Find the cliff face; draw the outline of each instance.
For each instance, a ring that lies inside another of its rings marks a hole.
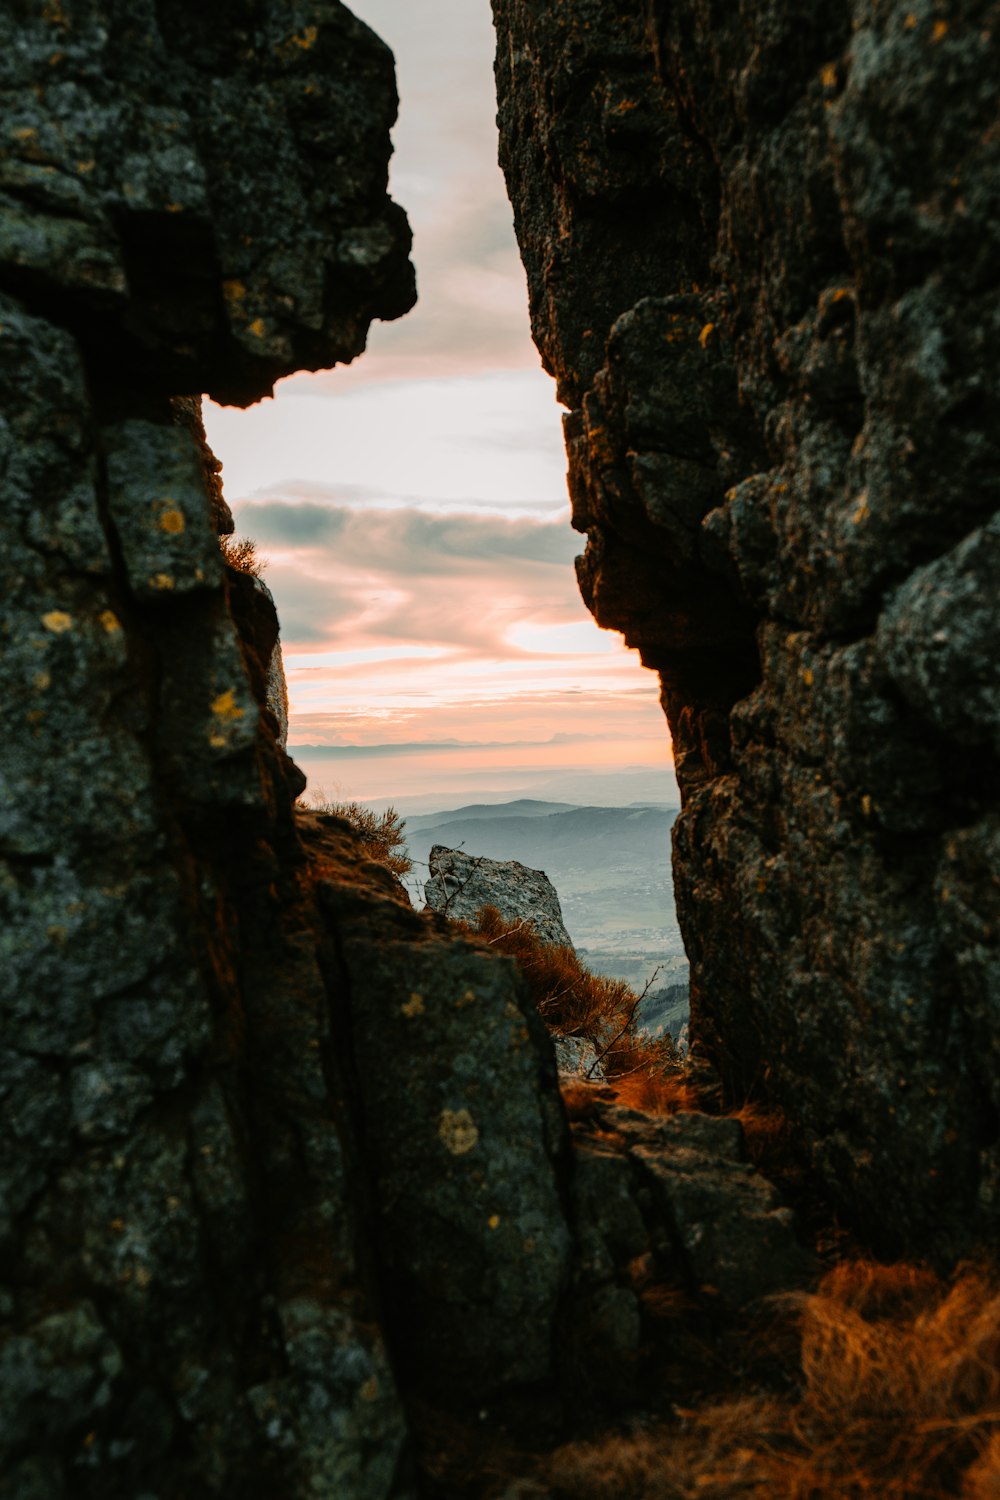
[[[564,399],[574,524],[588,535],[580,586],[599,623],[620,630],[661,678],[685,806],[674,833],[674,885],[692,967],[693,1031],[734,1095],[763,1094],[787,1111],[814,1168],[853,1220],[881,1248],[950,1248],[995,1233],[1000,1209],[997,937],[1000,845],[997,799],[1000,532],[997,518],[1000,146],[995,116],[996,3],[803,5],[787,0],[751,4],[494,0],[502,156],[528,279],[535,339]]]
[[[385,197],[388,132],[396,106],[391,56],[340,4],[129,5],[112,0],[23,1],[0,15],[0,325],[3,689],[9,706],[0,756],[3,916],[0,1213],[0,1492],[15,1497],[332,1493],[389,1494],[403,1444],[403,1421],[357,1255],[359,1223],[343,1085],[331,1056],[332,999],[346,983],[316,911],[316,883],[292,823],[291,798],[303,783],[277,745],[280,726],[263,705],[278,622],[254,581],[223,566],[215,533],[228,525],[193,405],[168,399],[202,391],[248,403],[288,371],[354,357],[372,318],[397,316],[414,300],[405,217]]]

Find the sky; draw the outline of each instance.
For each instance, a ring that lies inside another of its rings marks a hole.
[[[372,326],[367,352],[352,365],[280,381],[273,398],[245,411],[206,404],[205,422],[240,533],[255,538],[278,609],[291,708],[289,748],[316,790],[333,797],[425,806],[565,789],[566,800],[676,800],[657,682],[615,634],[598,630],[579,597],[572,562],[585,540],[570,529],[560,408],[529,336],[526,288],[497,154],[489,0],[351,0],[350,7],[388,42],[396,56],[401,108],[389,186],[413,225],[419,304],[404,320]]]

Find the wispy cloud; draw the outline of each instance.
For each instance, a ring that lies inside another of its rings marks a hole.
[[[496,154],[490,11],[486,0],[348,0],[395,51],[402,107],[390,186],[414,225],[419,304],[403,321],[372,327],[367,353],[352,366],[282,381],[274,399],[243,413],[208,406],[206,422],[240,531],[253,535],[270,561],[266,577],[278,604],[292,706],[291,733],[330,790],[346,795],[390,795],[401,786],[525,786],[541,773],[552,777],[637,764],[666,768],[669,750],[655,680],[615,636],[599,632],[579,599],[572,562],[583,541],[570,530],[559,408],[529,337],[525,285]]]
[[[431,515],[417,509],[362,509],[309,502],[246,502],[238,511],[240,528],[253,535],[270,562],[267,578],[278,602],[287,656],[316,650],[351,652],[336,664],[342,672],[371,661],[371,646],[398,660],[401,642],[435,654],[488,653],[500,659],[532,654],[530,642],[515,634],[530,626],[562,626],[581,621],[592,636],[590,650],[602,640],[583,617],[571,563],[580,543],[564,519],[508,519],[472,514]]]
[[[583,734],[556,734],[545,740],[481,741],[455,740],[372,743],[368,742],[333,744],[314,743],[304,740],[296,740],[292,748],[316,758],[336,760],[340,759],[377,758],[389,756],[425,755],[435,753],[466,755],[469,751],[496,751],[539,750],[559,746],[599,742],[602,736]]]
[[[260,540],[281,547],[336,547],[339,561],[374,566],[382,573],[406,572],[412,577],[418,563],[439,575],[466,571],[468,564],[498,557],[565,567],[581,548],[581,540],[568,526],[568,511],[547,520],[523,517],[509,519],[472,513],[433,515],[412,507],[385,509],[369,506],[363,510],[334,503],[309,502],[249,501],[239,508],[240,523]]]
[[[211,443],[224,461],[223,476],[230,504],[252,498],[303,492],[302,485],[337,486],[352,503],[364,503],[365,492],[380,491],[384,500],[407,500],[433,510],[476,501],[492,509],[551,511],[553,503],[566,505],[565,461],[559,413],[550,379],[538,370],[511,373],[485,372],[473,378],[388,382],[377,388],[353,384],[353,368],[342,373],[347,384],[336,394],[318,394],[313,376],[297,376],[280,384],[275,398],[245,413],[207,405],[206,423]]]

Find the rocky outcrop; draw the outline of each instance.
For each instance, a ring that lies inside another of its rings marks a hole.
[[[424,887],[427,909],[445,914],[453,919],[473,922],[484,906],[494,906],[506,922],[528,922],[544,943],[572,948],[572,941],[564,925],[558,895],[544,871],[532,869],[514,860],[500,861],[434,845],[429,854],[430,877]]]
[[[5,289],[56,318],[84,351],[91,372],[114,390],[176,396],[205,391],[220,400],[246,404],[268,393],[277,377],[350,359],[362,351],[371,318],[399,316],[413,303],[413,278],[405,263],[410,238],[403,213],[385,197],[386,138],[397,108],[390,54],[337,0],[268,8],[233,0],[221,27],[218,16],[188,3],[134,10],[108,0],[81,8],[32,1],[0,18],[5,129],[0,278]]]
[[[553,1043],[558,1070],[563,1074],[603,1080],[605,1076],[594,1042],[583,1037],[553,1035]]]
[[[201,5],[38,4],[0,15],[0,329],[3,689],[9,708],[0,756],[0,862],[3,915],[0,1195],[0,1491],[15,1498],[347,1494],[378,1500],[399,1491],[406,1428],[372,1294],[342,1062],[330,1039],[344,987],[290,806],[302,779],[282,754],[264,702],[277,618],[253,583],[222,564],[216,533],[227,529],[216,472],[191,409],[168,398],[203,391],[243,403],[267,394],[278,375],[356,355],[371,317],[398,315],[414,297],[405,221],[384,192],[395,95],[389,52],[335,0],[270,8],[235,0],[220,14]]]
[[[689,1111],[659,1118],[615,1104],[610,1088],[576,1083],[575,1090],[590,1094],[588,1105],[575,1111],[570,1205],[578,1257],[564,1321],[564,1358],[575,1395],[600,1391],[621,1401],[637,1394],[640,1350],[655,1339],[647,1290],[653,1285],[687,1296],[724,1318],[760,1308],[763,1297],[807,1283],[814,1268],[798,1241],[790,1209],[782,1206],[774,1188],[746,1159],[740,1122]]]
[[[322,906],[338,936],[338,952],[351,990],[351,1038],[389,1320],[404,1369],[417,1390],[478,1403],[509,1388],[553,1380],[555,1320],[572,1246],[559,1187],[568,1147],[549,1038],[513,962],[413,909],[391,876],[377,895],[363,885],[330,880],[322,887]]]
[[[761,1093],[788,1112],[817,1178],[879,1248],[955,1250],[998,1230],[997,819],[996,481],[998,462],[998,145],[995,127],[996,6],[983,0],[937,6],[852,0],[820,9],[774,0],[733,8],[703,0],[554,4],[494,0],[502,155],[528,278],[535,338],[565,402],[574,524],[588,536],[580,587],[600,623],[621,631],[660,675],[684,803],[674,834],[675,891],[692,969],[693,1032],[736,1098]]]

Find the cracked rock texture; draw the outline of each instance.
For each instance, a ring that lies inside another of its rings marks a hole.
[[[199,416],[199,392],[249,402],[289,370],[353,357],[373,316],[396,316],[414,296],[405,220],[385,196],[394,78],[386,48],[337,2],[126,5],[115,0],[24,1],[0,16],[0,192],[0,586],[0,681],[7,711],[0,753],[0,1493],[4,1500],[409,1500],[434,1493],[411,1420],[425,1405],[478,1424],[484,1406],[554,1432],[584,1389],[620,1402],[644,1360],[653,1329],[635,1288],[645,1274],[679,1278],[693,1297],[715,1283],[738,1306],[772,1284],[759,1256],[739,1252],[742,1282],[728,1268],[739,1245],[794,1252],[793,1228],[768,1185],[740,1161],[739,1127],[643,1126],[641,1115],[580,1144],[559,1101],[554,1050],[514,962],[432,912],[414,913],[402,887],[343,819],[293,808],[305,780],[285,754],[276,609],[259,580],[225,563],[218,542],[233,526]]]
[[[336,0],[17,1],[0,15],[0,682],[7,711],[0,756],[0,1489],[3,1500],[411,1500],[443,1493],[424,1457],[436,1423],[500,1420],[544,1443],[588,1411],[626,1404],[675,1333],[657,1314],[679,1289],[705,1327],[733,1326],[765,1296],[811,1274],[787,1206],[746,1156],[737,1121],[689,1112],[662,1119],[616,1106],[612,1090],[576,1079],[571,1111],[559,1101],[554,1050],[514,962],[433,912],[419,913],[345,820],[293,807],[305,780],[285,754],[274,602],[218,548],[233,525],[199,419],[199,393],[249,403],[285,373],[354,357],[373,318],[398,316],[414,298],[405,219],[385,195],[395,85],[387,49]],[[876,1191],[891,1151],[899,1173],[880,1208],[913,1232],[978,1200],[986,1215],[997,828],[984,815],[996,730],[987,588],[996,539],[981,505],[993,437],[968,438],[990,397],[964,388],[946,422],[920,380],[954,381],[950,336],[927,351],[922,303],[898,315],[911,366],[901,372],[884,326],[867,357],[883,383],[882,428],[900,420],[896,386],[910,394],[922,541],[889,546],[898,454],[867,492],[886,597],[869,623],[862,550],[848,584],[818,549],[812,583],[785,566],[804,536],[817,541],[835,472],[796,380],[849,391],[864,281],[822,295],[814,324],[784,340],[794,377],[764,363],[739,283],[649,287],[656,270],[697,261],[722,192],[708,141],[725,128],[729,84],[705,79],[703,137],[692,147],[693,108],[664,83],[676,43],[621,16],[601,40],[609,81],[579,52],[551,117],[531,103],[544,156],[547,119],[574,165],[562,206],[544,175],[532,175],[535,214],[553,214],[552,281],[534,288],[567,364],[577,510],[594,532],[583,581],[602,612],[641,611],[683,751],[682,901],[700,978],[702,1037],[733,1077],[766,1059],[835,1182]],[[771,442],[793,436],[813,456],[810,485],[789,457],[780,546],[762,519]],[[608,23],[605,11],[550,5],[522,62]],[[896,140],[874,43],[865,63],[881,150]],[[939,459],[954,465],[950,533],[942,540],[931,482]],[[973,113],[975,47],[946,55]],[[770,379],[783,416],[763,431],[754,404]],[[925,281],[939,258],[931,212],[928,250],[905,265]],[[985,271],[963,240],[962,271],[982,303]],[[871,190],[904,217],[890,162]],[[747,100],[770,101],[762,140],[784,117],[770,83]],[[896,295],[873,248],[871,298]],[[844,109],[840,63],[817,108]],[[783,67],[810,28],[773,37]],[[608,202],[605,134],[623,144]],[[891,1058],[895,1116],[878,1115]],[[766,173],[746,167],[745,193],[763,192]],[[779,221],[808,243],[808,215]],[[855,622],[842,641],[822,608]],[[808,959],[809,1005],[791,981]],[[630,252],[605,275],[625,225]],[[812,283],[788,250],[793,285]]]
[[[580,588],[600,623],[622,631],[661,678],[684,803],[674,834],[674,886],[692,969],[692,1032],[735,1098],[763,1094],[789,1114],[815,1175],[876,1247],[949,1253],[995,1235],[1000,1221],[998,739],[1000,558],[996,511],[1000,465],[1000,140],[995,109],[1000,7],[992,0],[841,0],[823,7],[794,0],[645,0],[494,0],[501,151],[527,274],[535,339],[564,399],[574,524],[588,535]]]
[[[0,1101],[0,1494],[19,1500],[339,1494],[374,1500],[401,1492],[406,1428],[360,1247],[357,1154],[330,1028],[344,988],[291,813],[303,780],[279,747],[281,726],[265,702],[278,621],[267,595],[222,563],[216,533],[232,529],[197,416],[197,393],[245,403],[267,394],[278,375],[354,357],[372,318],[399,315],[414,299],[405,217],[385,196],[389,133],[396,107],[392,60],[384,46],[339,3],[125,4],[115,0],[18,1],[0,13],[0,467],[2,689],[7,709],[0,759]]]

